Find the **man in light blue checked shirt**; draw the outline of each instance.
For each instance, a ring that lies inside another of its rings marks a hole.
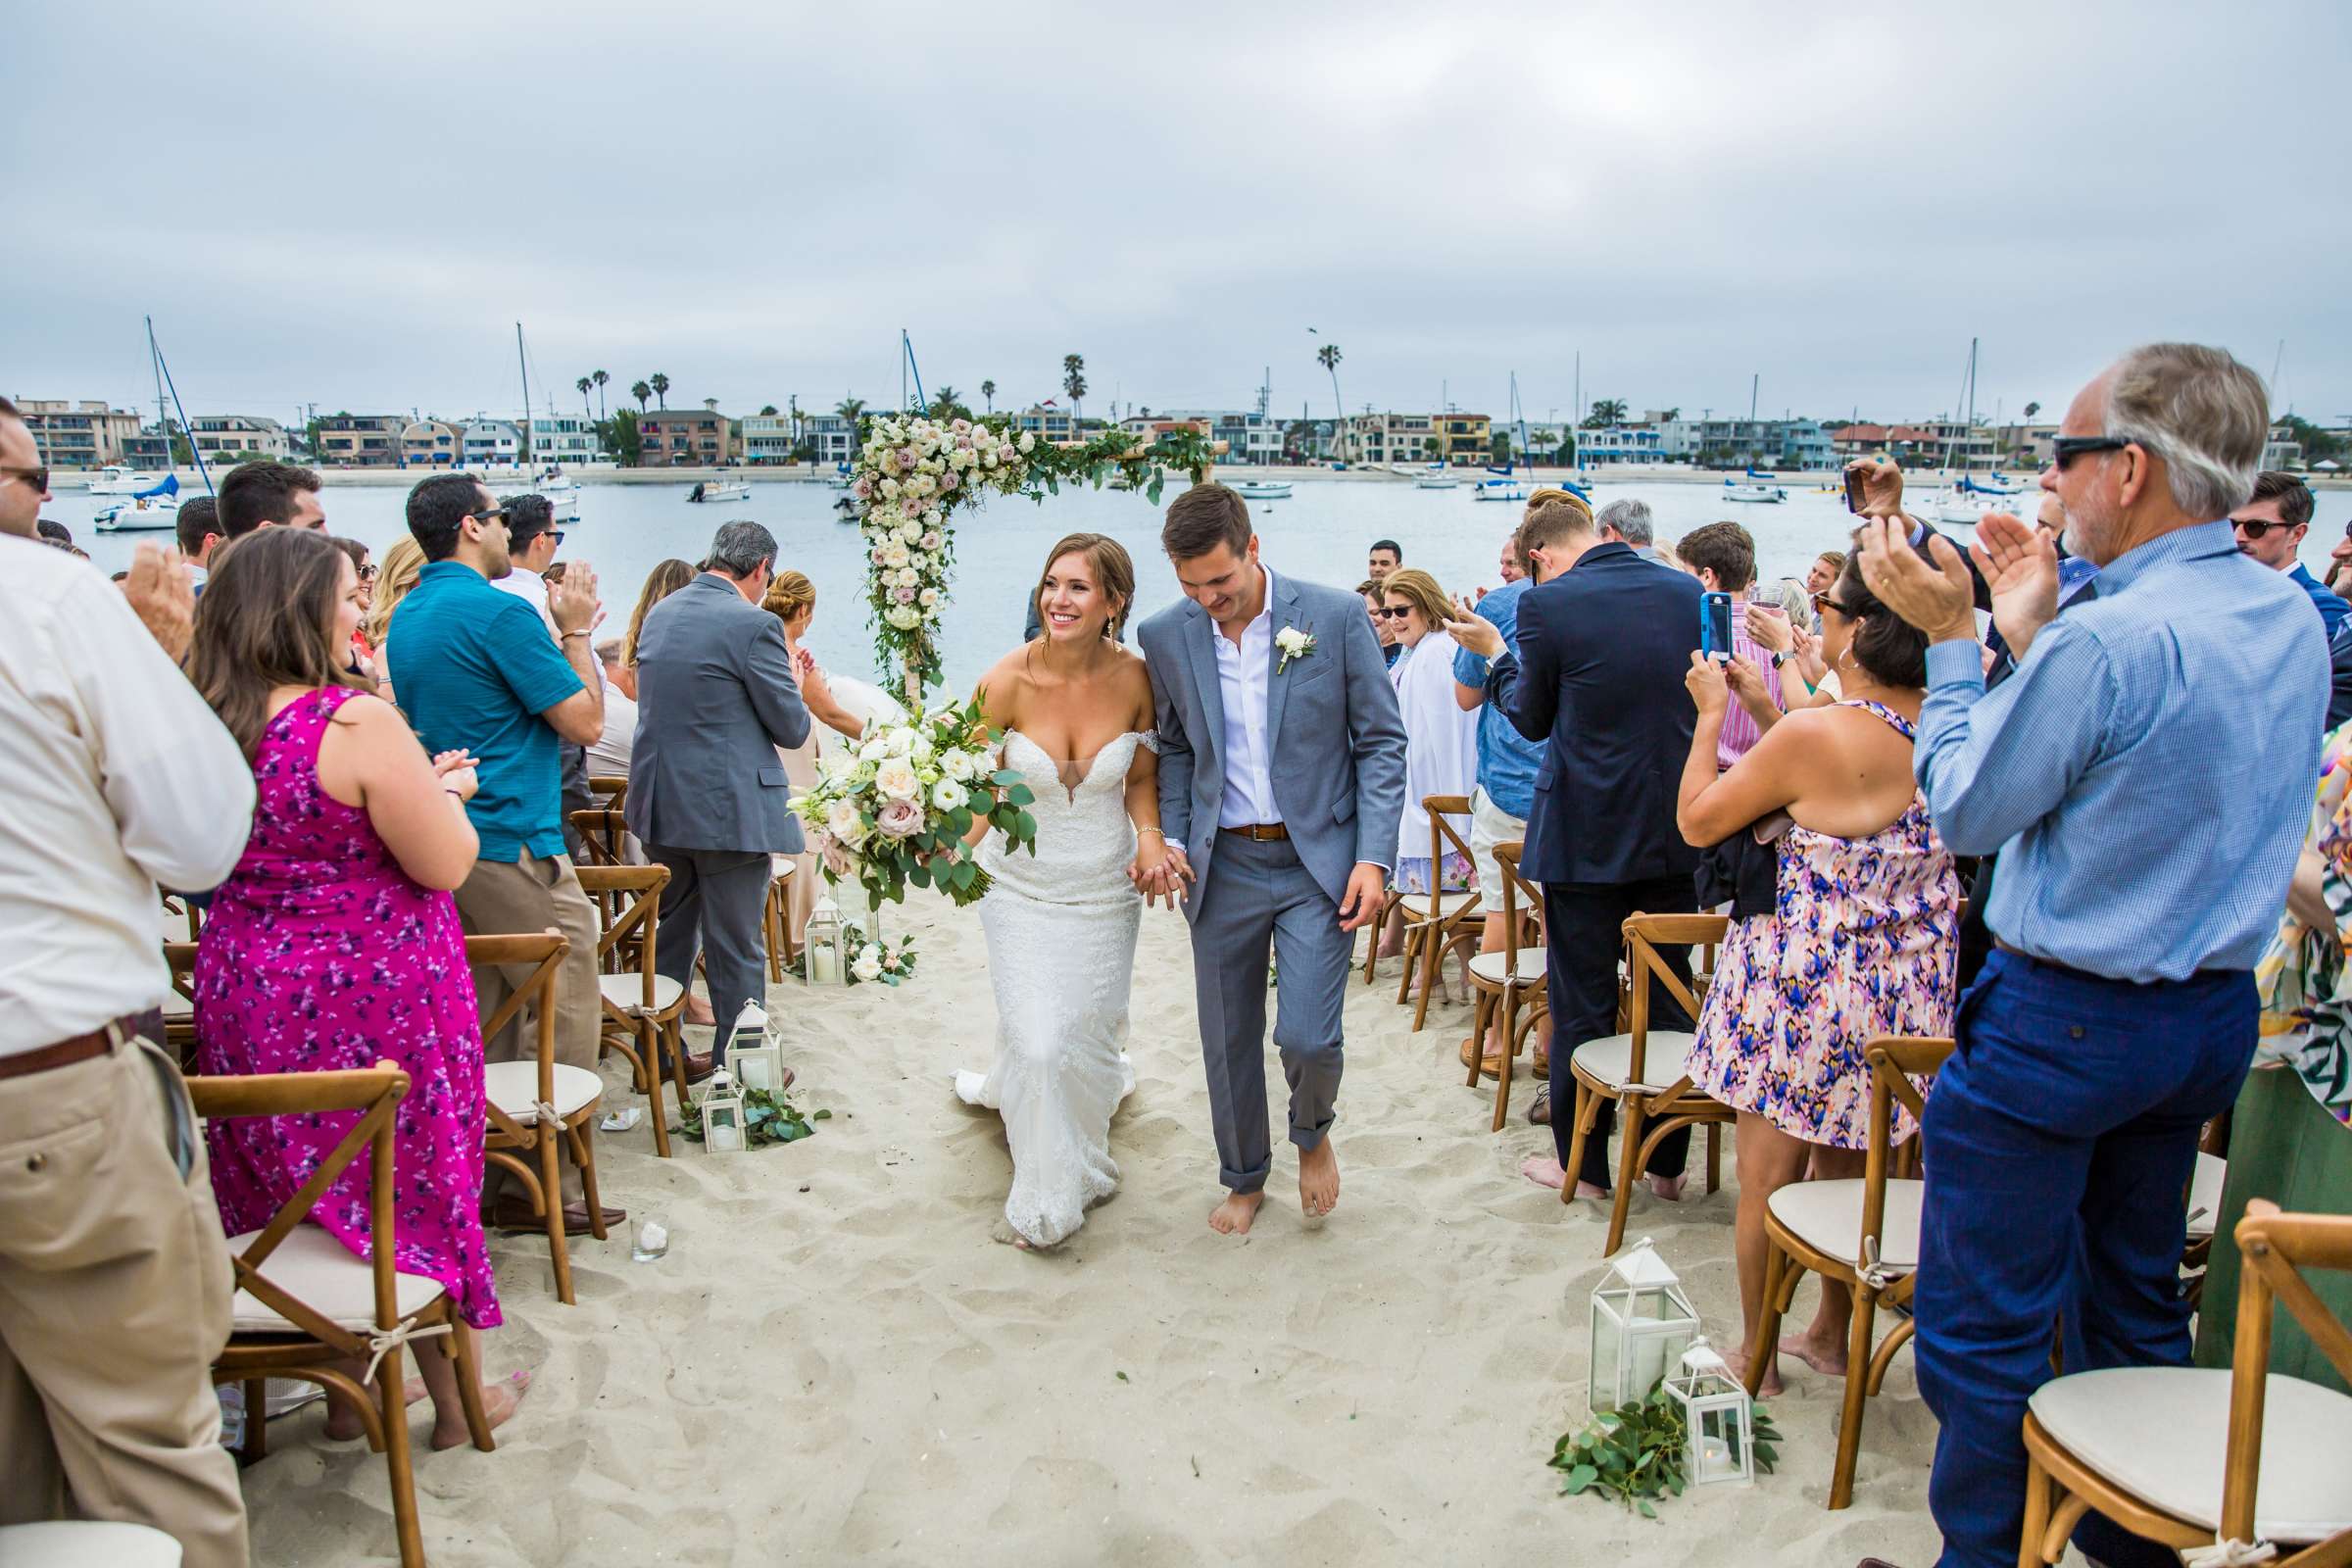
[[[2040,483],[2064,503],[2068,548],[2098,566],[2097,596],[2055,617],[2059,568],[2051,543],[2012,516],[1987,516],[1973,550],[2018,669],[1985,691],[1966,564],[1940,539],[1932,565],[1907,544],[1908,518],[1866,522],[1863,571],[1872,590],[1932,639],[1915,765],[1938,832],[1955,855],[2000,854],[1987,918],[1996,949],[1959,1005],[1958,1047],[1928,1097],[1916,1350],[1921,1393],[1942,1423],[1930,1495],[1947,1568],[2003,1568],[2018,1558],[2027,1473],[2021,1431],[2030,1398],[2047,1378],[2052,1325],[2064,1312],[2067,1371],[2187,1362],[2189,1313],[2177,1283],[2198,1129],[2233,1102],[2256,1045],[2257,1001],[2250,971],[2276,925],[2305,827],[2328,693],[2328,652],[2300,588],[2236,551],[2228,516],[2250,494],[2268,427],[2268,395],[2258,376],[2219,349],[2164,343],[2131,352],[2075,398]],[[2075,1535],[2084,1554],[2114,1566],[2175,1558],[2091,1513]]]

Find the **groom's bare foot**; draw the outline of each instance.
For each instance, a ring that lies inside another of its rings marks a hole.
[[[1208,1222],[1211,1229],[1221,1234],[1232,1235],[1247,1235],[1263,1199],[1262,1191],[1247,1193],[1230,1193],[1225,1200],[1212,1210]]]
[[[1336,1152],[1327,1135],[1314,1149],[1299,1151],[1299,1185],[1302,1212],[1308,1219],[1319,1219],[1326,1216],[1336,1207],[1340,1193],[1340,1177]]]

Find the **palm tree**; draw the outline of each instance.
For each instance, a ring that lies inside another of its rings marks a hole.
[[[665,393],[671,383],[664,373],[657,372],[650,377],[650,385],[657,399],[659,407],[665,410]]]
[[[631,386],[630,394],[640,406],[641,416],[645,409],[646,402],[653,396],[653,390],[649,383],[640,379]]]
[[[788,396],[788,416],[790,422],[793,441],[797,447],[801,437],[802,416],[798,407],[797,393]]]
[[[861,439],[859,423],[865,405],[864,400],[846,396],[836,407],[835,413],[849,423],[854,456],[861,448]]]
[[[1329,373],[1333,384],[1338,422],[1335,426],[1335,433],[1344,456],[1346,449],[1346,416],[1336,373],[1336,368],[1343,358],[1342,351],[1336,343],[1326,342],[1317,351],[1315,359]]]
[[[961,399],[957,390],[946,383],[937,388],[932,402],[933,409],[939,417],[956,417],[963,412],[960,407]]]
[[[1585,423],[1588,428],[1602,428],[1619,423],[1626,417],[1627,405],[1623,399],[1600,399],[1592,404]]]
[[[775,417],[779,412],[775,405],[768,404],[762,406],[759,413],[760,417]]]
[[[574,384],[583,397],[584,416],[592,420],[594,416],[588,402],[588,395],[595,384],[590,376],[581,376]]]
[[[993,379],[984,379],[980,388],[987,407],[986,412],[993,415],[993,400],[997,387]]]
[[[1682,416],[1682,412],[1679,406],[1662,411],[1659,416],[1660,422],[1668,422],[1679,421]]]
[[[607,416],[604,389],[611,378],[608,372],[602,369],[598,369],[592,372],[591,378],[598,391],[598,416],[601,423]]]
[[[1084,375],[1083,356],[1073,353],[1065,355],[1063,362],[1063,388],[1072,401],[1072,434],[1075,439],[1083,398],[1088,388]]]

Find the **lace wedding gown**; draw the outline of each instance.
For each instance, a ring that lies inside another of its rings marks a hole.
[[[1136,1086],[1126,1054],[1130,986],[1142,904],[1125,873],[1135,852],[1135,834],[1124,806],[1125,777],[1146,735],[1129,732],[1102,749],[1089,764],[1059,764],[1018,730],[1007,733],[1003,765],[1021,771],[1036,798],[1036,854],[1004,851],[1002,835],[991,834],[978,858],[995,882],[980,906],[999,1015],[997,1058],[987,1073],[957,1072],[955,1090],[964,1102],[1001,1111],[1015,1170],[1004,1213],[1014,1232],[1034,1246],[1054,1246],[1081,1227],[1085,1210],[1113,1193],[1120,1173],[1108,1151],[1108,1124],[1117,1105]]]

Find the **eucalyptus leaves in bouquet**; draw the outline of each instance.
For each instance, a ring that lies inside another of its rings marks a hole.
[[[991,884],[964,839],[979,822],[1004,835],[1007,847],[1035,851],[1036,820],[1027,808],[1036,799],[1017,771],[994,765],[1003,735],[987,724],[978,699],[939,707],[904,724],[870,727],[855,746],[819,758],[816,785],[791,799],[791,808],[809,827],[828,882],[856,881],[871,903],[904,902],[906,886],[936,888],[960,907],[983,897]]]

